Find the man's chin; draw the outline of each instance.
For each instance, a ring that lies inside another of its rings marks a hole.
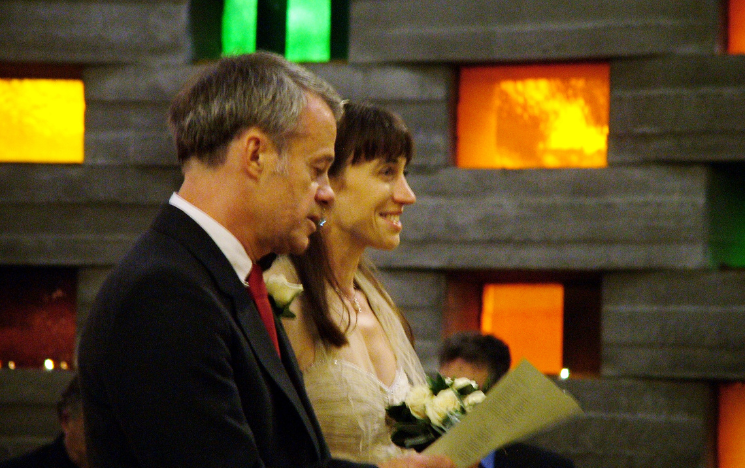
[[[293,239],[289,246],[289,253],[296,255],[300,255],[304,253],[307,249],[309,244],[309,240],[308,237],[306,237]]]

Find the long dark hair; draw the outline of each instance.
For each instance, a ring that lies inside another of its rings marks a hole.
[[[413,156],[414,147],[412,136],[402,119],[396,114],[384,108],[368,103],[355,103],[345,102],[342,116],[338,123],[335,147],[335,159],[329,170],[330,179],[339,178],[347,166],[382,158],[387,161],[394,161],[403,156],[408,164]],[[328,314],[329,306],[325,287],[328,283],[340,298],[340,286],[333,273],[323,238],[323,228],[310,236],[309,246],[303,254],[290,256],[292,262],[304,287],[304,292],[301,296],[305,310],[314,325],[320,340],[325,343],[337,347],[341,347],[349,343],[345,335],[351,325],[351,320],[347,320],[347,325],[343,330]],[[367,259],[362,258],[357,271],[373,285],[398,315],[409,339],[413,342],[413,336],[410,325],[392,302],[382,285],[378,280],[374,266]]]

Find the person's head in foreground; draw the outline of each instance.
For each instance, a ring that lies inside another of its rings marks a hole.
[[[446,339],[442,346],[439,357],[440,373],[447,377],[465,377],[475,381],[484,392],[508,372],[511,362],[511,357],[509,348],[502,340],[491,335],[486,335],[476,332],[459,332]]]
[[[208,67],[175,98],[168,118],[185,178],[179,194],[211,216],[237,237],[253,262],[270,253],[302,253],[307,246],[309,235],[316,231],[324,207],[332,203],[334,195],[328,183],[327,171],[333,160],[337,120],[341,113],[341,102],[336,92],[325,82],[298,65],[272,53],[258,53],[225,58]]]

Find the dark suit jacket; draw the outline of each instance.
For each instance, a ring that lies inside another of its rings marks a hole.
[[[494,462],[494,468],[574,468],[574,463],[569,459],[555,453],[542,449],[538,447],[522,443],[515,443],[504,448],[497,450],[491,454]]]
[[[168,204],[106,281],[98,294],[80,341],[79,364],[89,457],[93,467],[242,467],[361,466],[331,459],[307,396],[288,338],[277,320],[282,360],[277,354],[251,298],[229,262],[206,232],[182,211]]]

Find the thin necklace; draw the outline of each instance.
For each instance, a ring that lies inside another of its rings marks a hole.
[[[356,290],[355,288],[355,293],[350,297],[345,294],[338,288],[336,288],[337,293],[341,296],[347,299],[352,305],[354,309],[357,313],[358,315],[362,314],[361,306],[357,298],[356,294]]]

